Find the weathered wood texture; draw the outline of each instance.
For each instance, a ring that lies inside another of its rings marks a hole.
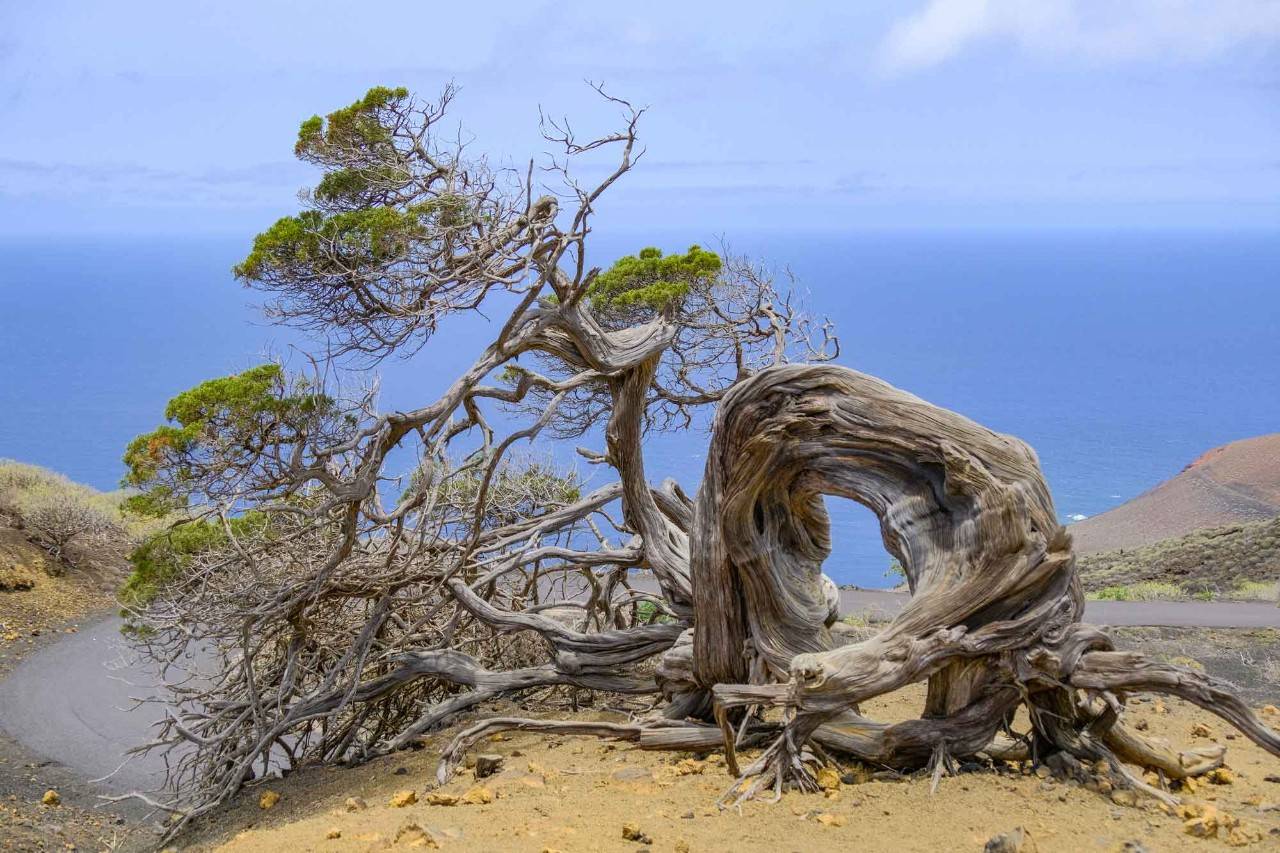
[[[1105,632],[1079,623],[1083,605],[1069,533],[1060,525],[1035,454],[1027,445],[853,370],[830,365],[786,365],[770,368],[737,385],[723,400],[715,422],[704,481],[697,500],[690,546],[695,616],[689,681],[715,694],[721,709],[781,703],[797,712],[786,733],[747,774],[811,785],[801,756],[806,740],[880,764],[907,767],[998,749],[994,741],[1021,702],[1031,705],[1036,752],[1112,762],[1123,780],[1141,786],[1118,759],[1162,770],[1172,777],[1207,771],[1221,762],[1221,754],[1173,753],[1118,725],[1126,692],[1151,689],[1184,697],[1224,717],[1256,742],[1280,756],[1280,742],[1224,685],[1202,675],[1112,651]],[[878,634],[862,643],[831,649],[821,567],[831,548],[824,494],[855,500],[876,512],[886,549],[902,563],[913,595],[910,604]],[[858,703],[927,678],[930,686],[921,719],[887,727],[857,716]]]

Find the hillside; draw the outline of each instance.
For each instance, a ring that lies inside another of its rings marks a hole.
[[[1070,526],[1078,554],[1085,555],[1149,545],[1203,529],[1256,522],[1280,516],[1280,432],[1238,441],[1210,450],[1185,468],[1181,473],[1118,507]]]
[[[1117,597],[1105,594],[1108,588],[1130,587],[1135,592],[1130,597],[1142,597],[1139,583],[1155,594],[1148,597],[1225,597],[1274,599],[1280,574],[1280,516],[1268,520],[1208,528],[1143,546],[1080,556],[1078,564],[1081,580],[1087,592],[1103,592],[1102,597]]]

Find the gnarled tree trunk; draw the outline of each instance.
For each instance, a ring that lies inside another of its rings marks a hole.
[[[697,503],[690,547],[695,612],[691,681],[717,697],[723,723],[745,706],[780,703],[796,712],[785,733],[747,774],[762,777],[737,793],[748,796],[769,782],[813,785],[802,749],[807,740],[880,764],[908,768],[998,748],[992,744],[1020,702],[1030,705],[1033,749],[1040,758],[1059,752],[1083,760],[1107,759],[1123,782],[1145,787],[1117,759],[1164,770],[1173,777],[1209,770],[1221,762],[1221,750],[1172,756],[1119,723],[1125,692],[1150,689],[1182,696],[1224,717],[1265,748],[1280,755],[1280,743],[1227,688],[1202,675],[1114,652],[1104,632],[1080,623],[1083,603],[1068,532],[1059,523],[1035,454],[1028,446],[858,372],[835,366],[789,365],[770,368],[735,387],[721,403]],[[886,548],[904,567],[913,599],[880,633],[861,643],[831,649],[821,567],[831,548],[823,495],[851,498],[876,512]],[[921,719],[887,727],[858,716],[858,703],[927,678],[930,687]]]

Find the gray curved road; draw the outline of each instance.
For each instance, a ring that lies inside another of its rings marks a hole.
[[[64,765],[92,779],[117,771],[124,750],[148,739],[155,708],[131,709],[131,696],[145,695],[155,678],[120,639],[120,619],[110,617],[33,654],[0,683],[0,726],[26,749]],[[1112,626],[1234,627],[1241,628],[1280,627],[1280,608],[1260,603],[1140,602],[1088,602],[1085,621]],[[872,621],[893,616],[909,598],[904,594],[873,590],[843,589],[842,613],[864,615]],[[142,757],[124,766],[100,786],[108,793],[154,788],[162,780],[158,759]]]

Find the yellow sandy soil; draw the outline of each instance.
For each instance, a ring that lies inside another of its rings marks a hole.
[[[429,805],[438,749],[453,733],[440,734],[422,751],[393,756],[359,768],[309,771],[249,789],[237,804],[198,830],[177,849],[231,851],[354,851],[437,847],[449,851],[659,851],[856,849],[870,851],[981,851],[989,838],[1021,826],[1028,830],[1039,851],[1122,850],[1126,842],[1139,842],[1146,851],[1227,849],[1226,839],[1201,840],[1184,833],[1184,820],[1143,799],[1135,806],[1118,805],[1104,793],[1018,771],[968,773],[944,779],[934,795],[926,778],[844,785],[829,795],[786,794],[780,803],[753,802],[738,811],[718,811],[714,803],[730,781],[718,756],[699,763],[692,756],[647,752],[594,739],[517,734],[481,745],[477,751],[504,755],[504,769],[480,783],[466,770],[439,791],[462,796],[479,783],[495,796],[492,804]],[[1233,783],[1202,785],[1184,801],[1214,806],[1260,838],[1247,845],[1254,849],[1280,849],[1280,783],[1264,779],[1280,772],[1280,761],[1238,737],[1226,740]],[[1223,723],[1191,706],[1171,701],[1133,705],[1131,716],[1178,743],[1202,745],[1227,736]],[[921,707],[923,689],[913,688],[864,706],[864,712],[881,719],[902,719]],[[404,791],[413,791],[418,802],[397,808],[390,801]],[[623,838],[627,823],[651,840],[651,845]],[[258,803],[267,790],[280,795],[279,802],[264,811]],[[1209,738],[1190,734],[1197,722],[1211,726]],[[368,807],[349,811],[346,800],[361,797]]]

